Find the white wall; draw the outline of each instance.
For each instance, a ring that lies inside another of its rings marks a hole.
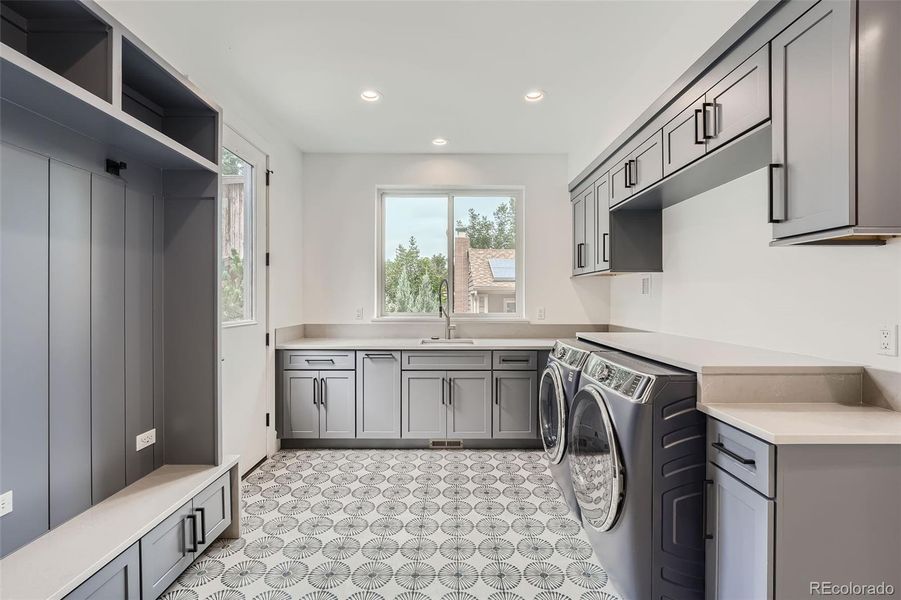
[[[766,171],[759,171],[664,210],[664,273],[652,275],[651,296],[640,296],[640,275],[614,277],[611,288],[611,322],[615,324],[857,362],[882,369],[901,371],[901,358],[876,355],[878,326],[883,323],[896,324],[901,320],[901,240],[895,240],[882,247],[769,247],[771,228],[767,223]]]
[[[524,185],[525,251],[525,299],[526,317],[534,321],[538,306],[546,309],[546,323],[606,323],[608,319],[609,281],[602,277],[574,280],[570,279],[570,206],[567,188],[567,159],[561,155],[478,155],[304,154],[303,260],[304,322],[309,323],[354,323],[355,309],[363,307],[365,321],[370,321],[375,313],[375,252],[377,187],[395,185]]]

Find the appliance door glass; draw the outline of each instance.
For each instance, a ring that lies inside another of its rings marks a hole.
[[[583,519],[598,531],[607,531],[615,523],[624,490],[622,464],[614,433],[612,422],[604,395],[599,388],[588,386],[581,389],[575,397],[569,437],[569,462],[575,494],[580,507]]]
[[[559,463],[562,459],[565,448],[565,428],[567,416],[567,406],[564,393],[562,376],[559,368],[554,365],[549,365],[542,375],[539,388],[539,417],[542,441],[549,461],[553,464]]]

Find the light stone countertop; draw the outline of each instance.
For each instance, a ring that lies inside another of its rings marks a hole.
[[[442,350],[550,350],[556,339],[544,338],[473,338],[473,344],[457,343],[422,343],[422,338],[299,338],[282,342],[277,345],[277,350]]]
[[[220,465],[165,465],[0,560],[0,598],[14,600],[46,599],[54,600],[63,598],[97,571],[138,541],[154,527],[237,464],[238,455],[226,455]]]
[[[579,339],[617,349],[663,363],[701,374],[790,374],[795,375],[817,373],[861,373],[863,366],[804,355],[661,333],[647,332],[591,332],[577,334]]]
[[[901,413],[878,407],[863,405],[846,405],[831,403],[740,403],[698,404],[698,410],[770,443],[779,445],[808,444],[886,444],[901,445]]]

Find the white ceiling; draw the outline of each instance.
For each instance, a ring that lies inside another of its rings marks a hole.
[[[105,0],[101,4],[201,86],[230,91],[261,112],[305,152],[339,152],[563,153],[584,157],[584,163],[613,139],[753,4],[753,0],[482,2],[445,1],[361,2],[178,1],[170,2]],[[535,105],[524,102],[523,93],[535,87],[546,90],[546,100]],[[379,103],[363,103],[358,94],[371,86],[385,95]],[[450,142],[440,151],[429,143],[438,135]]]

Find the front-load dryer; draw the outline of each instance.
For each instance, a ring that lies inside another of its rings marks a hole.
[[[583,367],[580,387],[574,401],[568,451],[572,482],[584,528],[599,561],[625,600],[704,600],[704,542],[702,530],[705,469],[705,418],[696,408],[696,374],[616,352],[591,354]]]
[[[540,380],[538,401],[540,432],[551,473],[573,515],[578,518],[579,510],[572,486],[566,448],[568,427],[572,403],[579,386],[581,369],[591,352],[598,350],[598,347],[576,340],[557,340],[548,358],[547,364]]]

